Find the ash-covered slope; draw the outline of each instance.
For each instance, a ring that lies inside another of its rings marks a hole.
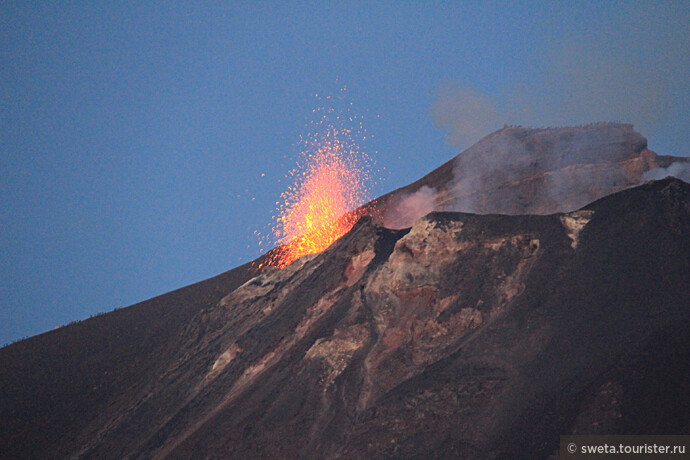
[[[436,456],[495,457],[502,455],[538,458],[554,451],[560,434],[575,432],[688,432],[690,364],[688,349],[690,253],[690,201],[687,183],[667,179],[622,192],[567,215],[504,216],[437,213],[415,223],[412,229],[390,230],[367,218],[324,253],[302,259],[286,269],[257,272],[245,265],[217,277],[140,304],[22,341],[0,350],[0,450],[5,458],[118,458],[181,457],[356,458]],[[435,199],[454,190],[458,162],[451,162],[412,185],[376,201],[382,211],[427,186]],[[637,158],[650,157],[634,178],[651,168],[668,166],[674,159],[659,157],[642,147]],[[595,150],[607,145],[606,135],[590,147]],[[504,180],[492,193],[499,198]]]
[[[416,219],[432,211],[455,211],[485,214],[549,214],[576,210],[599,198],[639,184],[646,179],[657,179],[680,173],[683,180],[690,181],[690,161],[683,157],[660,156],[647,148],[647,140],[629,124],[613,123],[596,123],[588,126],[538,129],[515,126],[508,126],[487,136],[442,166],[416,182],[383,197],[376,202],[388,228],[403,228],[411,226]]]
[[[180,332],[199,310],[215,305],[227,292],[242,284],[256,274],[249,263],[220,275],[132,306],[68,325],[10,345],[0,349],[0,458],[68,458],[80,444],[76,437],[87,427],[97,423],[99,414],[116,410],[156,376],[160,367],[169,365],[166,360],[177,347]]]

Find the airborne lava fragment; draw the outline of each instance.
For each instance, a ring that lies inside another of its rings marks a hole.
[[[361,120],[346,113],[338,114],[335,109],[323,109],[314,111],[322,116],[313,124],[313,129],[301,143],[303,148],[296,168],[289,172],[295,183],[281,194],[275,225],[272,231],[275,242],[282,245],[276,249],[267,263],[282,269],[296,259],[305,255],[321,252],[350,230],[365,211],[357,208],[368,200],[369,185],[372,181],[371,172],[372,160],[359,149],[356,138],[363,135]],[[352,125],[358,126],[357,130],[352,129]]]

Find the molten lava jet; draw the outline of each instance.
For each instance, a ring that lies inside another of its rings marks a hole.
[[[282,194],[278,206],[278,215],[272,232],[275,242],[282,245],[274,250],[266,263],[282,269],[296,259],[305,255],[321,252],[350,230],[365,211],[357,208],[366,202],[368,197],[368,185],[371,181],[371,159],[359,150],[352,130],[344,126],[346,122],[353,123],[357,119],[350,117],[334,116],[334,110],[328,109],[315,125],[315,132],[309,134],[302,143],[304,147],[296,167],[290,174],[295,184]]]

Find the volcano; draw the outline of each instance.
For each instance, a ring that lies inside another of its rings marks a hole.
[[[535,129],[510,126],[492,134],[420,180],[364,205],[365,214],[347,234],[321,253],[302,257],[283,269],[246,264],[215,277],[144,302],[0,348],[0,451],[4,458],[542,458],[557,455],[560,434],[679,434],[690,430],[690,185],[675,177],[640,183],[648,172],[687,162],[684,158],[660,156],[647,149],[647,141],[629,125],[605,123],[573,128]]]

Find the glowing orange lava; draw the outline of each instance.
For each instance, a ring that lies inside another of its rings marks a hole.
[[[271,265],[282,268],[304,255],[321,252],[350,230],[365,211],[355,209],[367,202],[368,186],[370,179],[370,159],[358,150],[351,131],[332,122],[333,111],[329,110],[316,125],[316,132],[303,141],[304,149],[297,167],[290,174],[295,180],[294,185],[281,195],[281,200],[277,203],[279,213],[273,233],[276,242],[283,245],[275,250],[267,262]],[[335,122],[342,122],[341,117],[335,117]],[[344,121],[354,122],[351,117]]]

